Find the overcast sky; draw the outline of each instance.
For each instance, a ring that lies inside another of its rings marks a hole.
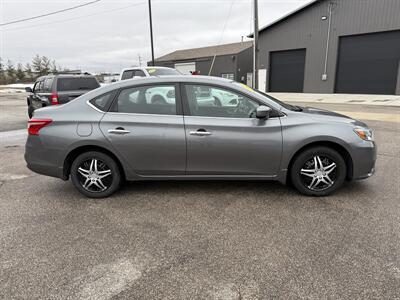
[[[150,59],[150,45],[147,0],[103,0],[95,4],[55,15],[21,23],[0,27],[0,56],[3,60],[10,59],[15,63],[19,62],[26,63],[36,54],[45,55],[56,60],[58,64],[71,69],[76,68],[91,72],[118,71],[125,67],[138,64],[139,54],[144,62]],[[234,0],[229,20],[228,15],[232,0],[152,0],[155,57],[159,57],[175,50],[233,42],[238,42],[252,31],[252,0]],[[0,23],[21,19],[85,3],[92,0],[0,0]],[[304,4],[311,0],[259,0],[259,22],[261,27]],[[228,18],[226,29],[222,36],[224,24]]]

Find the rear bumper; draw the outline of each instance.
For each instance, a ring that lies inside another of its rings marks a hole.
[[[32,171],[39,174],[64,179],[63,168],[60,164],[58,160],[58,153],[51,149],[44,147],[41,140],[39,136],[33,136],[29,135],[26,144],[25,149],[25,153],[24,157],[28,168]]]
[[[375,142],[364,142],[353,146],[353,153],[352,157],[353,161],[353,173],[352,180],[356,180],[365,179],[371,177],[375,172],[375,167],[377,156],[377,148]]]
[[[38,174],[64,179],[62,175],[62,169],[61,171],[56,167],[43,164],[39,163],[34,163],[30,162],[29,164],[27,161],[27,168],[34,172]]]

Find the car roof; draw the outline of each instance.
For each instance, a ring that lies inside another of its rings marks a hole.
[[[36,79],[36,81],[43,80],[49,78],[80,78],[84,77],[91,78],[95,78],[95,76],[90,74],[50,74],[42,76],[41,76]]]
[[[174,68],[158,66],[147,66],[143,67],[133,67],[125,68],[121,71],[123,72],[133,70],[139,70],[156,69],[170,69],[174,70]]]
[[[167,75],[165,76],[157,76],[138,78],[129,79],[121,81],[111,84],[114,88],[121,87],[136,85],[150,84],[157,83],[181,82],[188,82],[208,84],[216,83],[223,84],[228,84],[234,82],[231,80],[219,77],[206,76],[196,75]]]
[[[96,76],[89,74],[57,74],[53,76],[56,76],[54,77],[70,78],[78,78],[87,77],[91,78]]]

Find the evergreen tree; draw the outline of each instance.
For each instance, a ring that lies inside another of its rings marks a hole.
[[[7,63],[7,70],[6,68],[7,76],[7,80],[9,83],[13,83],[15,81],[15,77],[16,73],[15,69],[11,60],[8,60]]]
[[[5,82],[5,74],[4,67],[1,57],[0,58],[0,84],[4,84]]]
[[[25,75],[22,64],[20,63],[17,64],[16,76],[19,81],[22,81],[25,77]]]
[[[24,67],[26,76],[30,81],[33,81],[34,76],[33,75],[32,68],[30,64],[31,63],[26,63],[25,68]]]

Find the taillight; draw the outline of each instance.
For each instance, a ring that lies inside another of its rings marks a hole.
[[[50,124],[53,121],[50,119],[30,119],[28,122],[28,133],[31,135],[39,135],[39,131],[44,127]]]
[[[58,94],[56,93],[52,93],[51,96],[51,104],[54,105],[58,105],[59,103],[58,98]]]

